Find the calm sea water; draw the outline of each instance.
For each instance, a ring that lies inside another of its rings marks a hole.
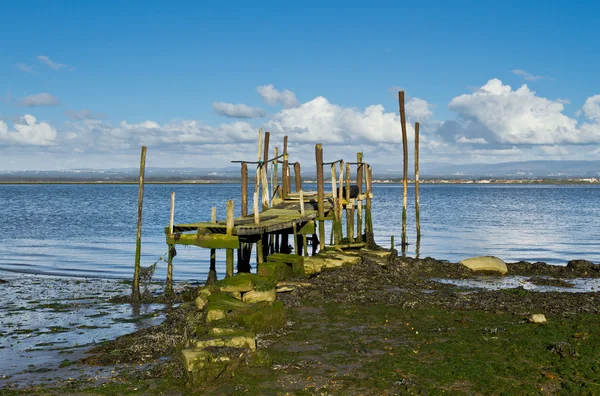
[[[433,185],[421,185],[421,222],[422,236],[420,246],[415,244],[414,209],[414,189],[409,187],[408,233],[409,239],[408,255],[458,261],[476,255],[495,255],[507,261],[542,261],[562,265],[572,259],[586,259],[596,262],[600,261],[598,245],[600,238],[600,186],[509,185]],[[110,278],[131,278],[134,263],[138,188],[134,185],[0,185],[0,270],[48,274]],[[236,216],[240,211],[240,187],[236,184],[214,185],[147,185],[145,191],[142,241],[142,266],[151,265],[166,253],[163,228],[168,224],[171,190],[176,192],[175,223],[184,223],[209,220],[211,206],[217,206],[219,219],[224,217],[226,199],[236,200]],[[376,241],[383,246],[389,246],[391,234],[400,241],[402,186],[375,184],[374,189],[373,218]],[[181,246],[175,259],[174,276],[180,280],[205,280],[209,258],[205,249]],[[165,278],[166,263],[159,262],[156,278]],[[224,253],[219,257],[218,271],[224,274]]]

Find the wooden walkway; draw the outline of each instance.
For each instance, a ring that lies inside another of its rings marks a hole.
[[[173,224],[173,235],[169,231],[169,227],[165,227],[166,239],[167,244],[195,245],[200,247],[222,249],[234,249],[239,248],[239,243],[256,242],[265,234],[294,233],[301,235],[315,234],[315,220],[328,220],[333,211],[332,196],[327,194],[324,201],[325,219],[318,219],[318,213],[317,192],[303,192],[303,198],[304,214],[302,214],[299,193],[289,193],[288,198],[259,213],[259,223],[255,224],[254,214],[234,219],[231,235],[227,235],[227,226],[225,220],[214,223],[210,222],[202,222],[186,224]]]

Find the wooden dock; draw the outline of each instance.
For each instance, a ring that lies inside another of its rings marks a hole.
[[[371,186],[372,168],[362,160],[362,153],[357,153],[357,162],[346,162],[342,159],[323,163],[323,150],[321,144],[316,144],[315,153],[317,176],[316,191],[303,191],[299,162],[289,163],[287,147],[287,136],[283,139],[283,154],[278,155],[278,148],[274,149],[275,157],[268,159],[269,132],[265,133],[263,141],[262,129],[259,133],[257,161],[231,161],[241,164],[241,216],[234,219],[234,200],[228,200],[226,218],[219,221],[213,206],[211,222],[173,224],[175,200],[172,194],[170,224],[165,228],[166,242],[169,246],[167,288],[172,284],[173,259],[176,254],[175,245],[191,245],[210,249],[210,268],[207,283],[216,280],[216,254],[218,249],[226,249],[226,276],[234,276],[234,251],[237,251],[237,272],[249,272],[252,251],[255,246],[258,269],[271,258],[281,260],[282,255],[288,255],[290,261],[297,262],[305,257],[330,248],[339,249],[345,247],[359,248],[373,243],[373,232],[371,216],[371,201],[373,197]],[[248,182],[248,165],[256,165],[252,212],[248,212],[248,190],[252,187]],[[324,167],[330,167],[331,177],[327,184],[332,189],[325,193]],[[332,222],[329,244],[325,239],[325,221]],[[355,185],[351,185],[351,165],[356,167]],[[291,191],[291,168],[294,172],[295,192]],[[343,235],[342,218],[346,220],[346,236]],[[288,244],[291,236],[293,245]]]

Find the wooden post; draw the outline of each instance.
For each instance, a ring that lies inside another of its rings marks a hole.
[[[368,246],[370,247],[374,245],[374,238],[372,220],[372,211],[371,213],[372,199],[371,197],[372,193],[372,168],[367,164],[366,171],[366,197],[365,220],[365,232],[367,240],[366,241]]]
[[[210,250],[210,264],[208,276],[206,283],[207,286],[217,281],[216,264],[216,249],[212,248]],[[217,220],[217,208],[212,206],[211,213],[211,222],[216,224]]]
[[[331,165],[331,173],[332,195],[334,215],[334,219],[332,223],[331,234],[333,237],[333,244],[339,244],[340,242],[338,238],[338,223],[340,219],[338,208],[339,208],[338,201],[339,199],[337,194],[338,194],[336,175],[335,163]]]
[[[302,190],[302,188],[301,167],[299,162],[294,163],[295,182],[295,186],[296,192],[298,192]]]
[[[226,209],[226,236],[233,236],[234,220],[234,201],[228,199]],[[226,276],[228,277],[233,276],[234,268],[234,260],[233,262],[234,253],[233,249],[226,249]]]
[[[297,226],[295,222],[293,224],[292,222],[293,234],[294,252],[295,255],[301,255],[301,253],[299,251],[298,241]]]
[[[274,195],[277,190],[278,182],[278,171],[279,167],[278,166],[278,159],[276,159],[272,162],[273,166],[272,177],[273,178],[272,185]],[[278,153],[278,147],[274,147],[274,158],[277,158],[279,154]]]
[[[265,132],[264,145],[264,156],[261,175],[262,179],[262,211],[268,209],[269,205],[269,189],[267,173],[268,169],[268,162],[269,144],[270,132]]]
[[[393,245],[395,245],[394,240],[394,235],[391,236],[390,250],[394,250],[395,246]]]
[[[350,198],[350,163],[346,163],[345,185],[346,187],[345,193],[346,207],[346,221],[347,225],[346,229],[347,237],[350,243],[354,242],[354,233],[353,226],[354,218],[353,214],[354,204],[354,200]]]
[[[289,191],[288,187],[289,183],[288,178],[289,180],[288,159],[288,136],[284,136],[283,151],[283,155],[282,178],[282,191],[283,199],[286,199],[290,191]]]
[[[363,188],[363,177],[364,171],[362,161],[363,163],[363,152],[359,152],[357,155],[357,183],[359,191],[359,196],[357,199],[357,239],[356,237],[357,242],[362,242],[362,220],[363,216],[362,209],[362,200],[361,196],[363,191],[362,186]]]
[[[407,136],[406,125],[404,91],[399,91],[399,102],[401,123],[402,133],[403,155],[403,200],[402,223],[402,245],[408,244],[407,239],[406,232],[407,200],[408,168],[408,157]]]
[[[416,225],[417,239],[420,239],[421,234],[420,225],[420,219],[419,196],[419,128],[420,124],[417,122],[415,125],[415,155],[414,159],[415,171],[415,201],[416,221]]]
[[[299,196],[300,212],[303,217],[305,215],[304,200],[303,190],[302,189],[299,191],[300,197]]]
[[[139,301],[140,297],[140,290],[139,286],[140,276],[141,241],[142,221],[143,196],[144,190],[145,163],[146,155],[146,146],[142,146],[141,151],[140,169],[139,180],[138,203],[137,230],[136,241],[136,248],[133,280],[132,287],[132,301]]]
[[[241,166],[241,206],[241,213],[242,217],[248,216],[248,194],[247,196],[248,190],[248,168],[246,163],[242,163]]]
[[[338,235],[338,243],[342,244],[341,243],[343,236],[342,220],[343,202],[343,190],[344,172],[343,174],[344,166],[344,162],[342,159],[339,164],[339,174],[338,181],[339,179],[338,196],[338,227],[337,231]]]
[[[168,260],[167,262],[168,266],[167,271],[167,275],[165,289],[165,295],[173,295],[173,287],[172,283],[173,275],[173,266],[172,261],[173,257],[171,253],[173,245],[169,245]],[[173,235],[174,214],[175,202],[175,192],[171,192],[171,197],[170,214],[169,227],[170,235]]]
[[[257,155],[259,164],[257,165],[255,183],[255,188],[253,198],[253,205],[254,223],[259,225],[260,220],[259,215],[258,202],[258,198],[259,190],[261,182],[261,167],[260,160],[261,162],[262,140],[262,127],[259,131],[258,146],[258,151]]]
[[[323,153],[322,144],[317,144],[315,149],[316,155],[316,162],[317,184],[317,201],[318,207],[319,229],[319,234],[320,250],[324,252],[325,244],[325,238],[324,215],[324,202],[323,159]]]

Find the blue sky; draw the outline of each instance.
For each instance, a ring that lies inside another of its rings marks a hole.
[[[314,143],[323,142],[331,155],[347,155],[362,150],[376,163],[388,163],[391,155],[400,158],[396,95],[399,86],[407,92],[409,122],[422,122],[423,160],[446,162],[496,162],[531,159],[600,159],[597,146],[600,141],[600,41],[600,5],[590,2],[488,2],[463,1],[445,2],[268,2],[138,2],[23,1],[3,3],[0,29],[0,149],[3,159],[0,170],[135,166],[141,143],[149,146],[149,166],[226,166],[231,156],[251,158],[257,128],[270,129],[275,143],[289,134],[292,152],[311,161]]]

